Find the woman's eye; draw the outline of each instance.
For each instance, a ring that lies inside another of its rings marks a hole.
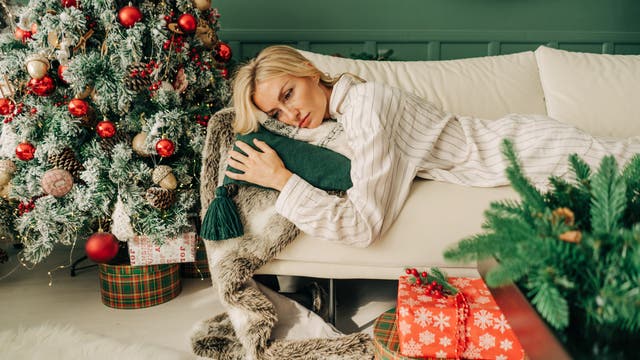
[[[272,115],[273,118],[278,119],[279,117],[279,112],[274,112]]]
[[[283,97],[283,98],[285,101],[289,99],[291,96],[292,90],[290,89],[286,91]]]

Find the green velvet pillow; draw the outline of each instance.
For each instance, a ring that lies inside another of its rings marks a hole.
[[[272,133],[261,126],[257,132],[237,136],[236,139],[246,143],[258,150],[252,140],[257,139],[263,141],[273,148],[283,161],[285,167],[315,187],[328,191],[333,190],[346,190],[352,187],[352,182],[350,176],[350,160],[339,153],[301,141]],[[249,185],[255,185],[242,181],[230,179],[225,175],[224,184],[235,183]],[[229,166],[227,170],[238,173],[240,171]],[[245,153],[235,146],[234,150]]]
[[[328,191],[333,190],[346,190],[352,187],[352,182],[350,176],[350,160],[339,153],[304,142],[271,133],[261,126],[259,131],[244,135],[238,135],[236,139],[246,143],[258,150],[252,140],[257,139],[265,142],[276,151],[287,168],[315,187]],[[239,237],[243,235],[243,226],[234,203],[229,197],[225,186],[216,188],[215,197],[211,203],[203,220],[200,234],[203,239],[216,241]],[[257,185],[242,181],[230,179],[226,175],[223,181],[224,185],[234,183],[255,186]],[[237,169],[227,166],[228,171],[239,173]],[[239,152],[243,153],[239,148],[233,147]]]

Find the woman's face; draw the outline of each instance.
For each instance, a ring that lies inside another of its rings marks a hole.
[[[268,115],[286,124],[306,128],[315,128],[321,125],[324,119],[329,117],[329,111],[328,107],[331,90],[320,83],[318,77],[297,77],[290,75],[285,75],[279,77],[268,79],[257,84],[253,100],[256,106]]]

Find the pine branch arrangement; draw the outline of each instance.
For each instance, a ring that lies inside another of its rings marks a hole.
[[[536,189],[523,173],[511,142],[506,139],[503,143],[503,152],[510,164],[507,170],[509,181],[521,197],[521,201],[501,201],[492,203],[485,213],[484,232],[465,239],[444,253],[447,259],[457,261],[480,260],[494,256],[500,264],[488,273],[486,279],[489,286],[498,286],[515,281],[525,290],[531,302],[544,319],[557,330],[565,330],[572,319],[579,318],[592,327],[611,332],[637,333],[640,329],[640,219],[640,156],[635,156],[620,173],[613,157],[604,157],[597,172],[593,173],[587,164],[575,155],[568,157],[575,180],[569,181],[554,177],[550,178],[550,190],[544,193]]]

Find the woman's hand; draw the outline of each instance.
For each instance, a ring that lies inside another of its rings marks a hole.
[[[260,151],[256,150],[244,142],[238,141],[235,144],[238,148],[247,154],[246,155],[234,150],[230,151],[229,165],[244,173],[236,173],[226,170],[225,175],[232,179],[245,181],[265,187],[281,190],[290,178],[292,174],[284,165],[277,153],[269,146],[265,142],[255,139],[253,141]]]

